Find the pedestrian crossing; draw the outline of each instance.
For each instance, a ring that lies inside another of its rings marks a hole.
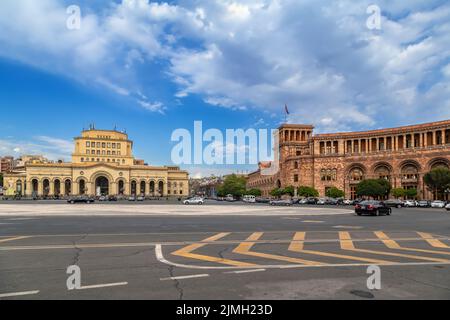
[[[163,248],[168,254],[165,261],[179,266],[197,268],[236,268],[234,269],[277,267],[283,268],[294,267],[306,267],[378,265],[450,264],[450,238],[425,232],[413,231],[352,231],[300,231],[280,234],[260,232],[234,234],[230,232],[221,232],[200,241],[173,250],[173,247]]]

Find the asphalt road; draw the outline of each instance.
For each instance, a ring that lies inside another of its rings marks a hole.
[[[134,204],[124,203],[110,204],[76,205],[72,209],[63,203],[35,202],[0,203],[0,299],[268,299],[450,299],[450,213],[437,209],[394,209],[392,216],[355,216],[349,207],[311,207],[273,208],[266,205],[253,205],[216,203],[198,207],[186,207],[176,204]],[[381,290],[371,290],[367,287],[368,265],[379,265],[381,272]],[[77,265],[81,272],[81,289],[67,290],[67,267]],[[72,210],[70,215],[60,214]]]

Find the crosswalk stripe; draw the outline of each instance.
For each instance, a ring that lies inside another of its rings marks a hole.
[[[450,252],[439,251],[433,250],[421,249],[417,248],[405,247],[400,246],[395,240],[390,239],[388,235],[381,231],[377,231],[373,233],[389,248],[398,250],[411,251],[421,252],[428,253],[446,255],[450,255]],[[450,260],[443,260],[443,262],[450,262]]]
[[[207,245],[209,241],[210,243],[223,238],[231,233],[220,233],[218,234],[201,241],[201,243],[192,244],[174,252],[171,254],[174,255],[189,258],[211,262],[214,262],[233,266],[244,267],[257,266],[257,265],[250,263],[227,259],[193,253],[191,252]]]
[[[312,250],[304,250],[304,241],[306,237],[306,232],[297,232],[294,236],[288,250],[290,251],[309,254],[322,256],[339,258],[343,259],[361,261],[368,262],[376,264],[389,264],[393,262],[383,260],[375,259],[352,256],[332,253]]]
[[[421,232],[417,232],[418,235],[422,237],[425,241],[431,245],[431,246],[439,248],[450,248],[447,244],[444,243],[439,240],[434,238],[431,234]]]
[[[315,261],[301,259],[278,255],[258,252],[250,251],[253,246],[255,245],[255,241],[259,240],[263,234],[262,232],[255,232],[237,247],[232,252],[235,253],[246,255],[268,259],[289,262],[297,264],[310,265],[323,265],[323,263]]]
[[[357,249],[354,245],[351,237],[349,232],[341,231],[339,235],[341,246],[342,249],[357,252],[370,253],[380,255],[384,255],[391,256],[408,258],[428,261],[448,263],[450,261],[448,260],[437,258],[431,258],[427,257],[404,254],[389,252],[373,250],[361,249]],[[389,244],[392,245],[392,243]]]

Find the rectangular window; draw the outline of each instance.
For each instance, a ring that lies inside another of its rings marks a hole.
[[[119,155],[120,157],[121,153],[120,151],[119,151],[117,151],[117,155]]]
[[[112,155],[115,155],[117,153],[114,151],[112,151]]]
[[[112,148],[116,148],[116,143],[112,143]]]
[[[97,142],[96,147],[98,148],[102,147],[101,146],[100,142]]]
[[[119,143],[117,143],[117,149],[121,149],[121,144]]]
[[[87,154],[89,155],[90,154],[90,150],[87,150]]]
[[[106,143],[102,143],[102,148],[105,148],[106,147]]]
[[[90,147],[90,142],[88,140],[86,143],[86,147]]]
[[[298,182],[299,179],[298,174],[295,174],[294,177],[294,182]]]
[[[111,143],[108,143],[107,146],[109,148],[111,148]]]

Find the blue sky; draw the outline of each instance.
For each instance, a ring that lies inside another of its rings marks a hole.
[[[151,164],[170,164],[172,130],[179,128],[192,129],[194,120],[202,120],[205,128],[275,128],[284,120],[283,107],[286,102],[291,112],[289,122],[315,124],[317,132],[329,132],[374,129],[450,118],[450,4],[446,1],[352,1],[244,0],[240,1],[210,0],[156,2],[143,0],[114,1],[2,0],[0,4],[0,108],[2,112],[2,123],[0,127],[0,154],[42,153],[52,158],[64,157],[68,161],[72,147],[72,138],[91,122],[104,129],[116,127],[126,130],[135,142],[135,155]],[[255,166],[188,167],[193,175],[249,170]],[[366,27],[367,7],[374,3],[380,7],[382,13],[381,30],[370,30]],[[69,30],[66,26],[68,5],[78,5],[81,10],[81,29]]]

